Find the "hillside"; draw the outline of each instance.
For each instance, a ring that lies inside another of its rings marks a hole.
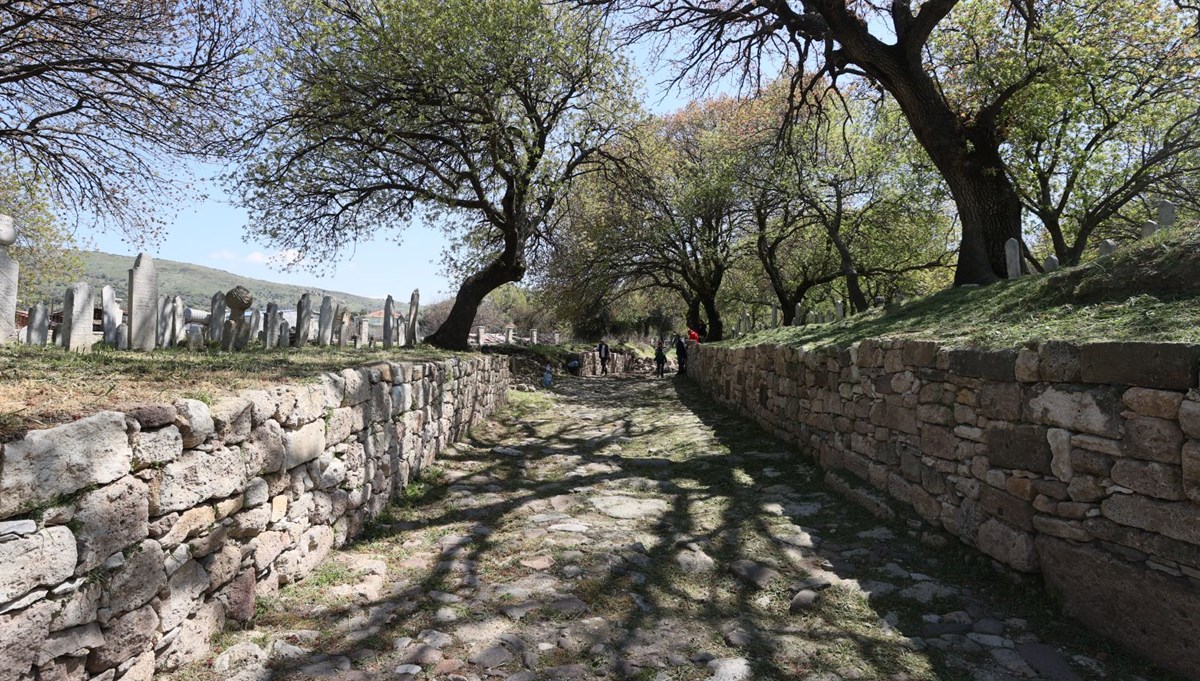
[[[242,276],[218,269],[164,259],[154,258],[159,276],[160,294],[181,295],[186,304],[198,307],[206,307],[214,293],[227,291],[237,285],[245,286],[253,294],[257,307],[273,302],[285,309],[294,308],[302,293],[309,292],[319,299],[320,295],[330,295],[348,305],[353,312],[381,309],[383,301],[335,291],[265,281]],[[81,279],[91,284],[96,290],[105,285],[112,285],[119,299],[125,298],[129,270],[134,258],[98,252],[81,252],[80,256],[86,269]],[[71,282],[62,282],[51,290],[62,291]],[[406,300],[408,292],[396,292],[396,297]]]
[[[771,342],[809,346],[848,345],[864,338],[892,337],[937,340],[947,345],[1000,348],[1047,340],[1090,341],[1151,341],[1200,343],[1200,230],[1170,230],[1143,241],[1124,245],[1112,255],[1046,275],[1033,275],[980,288],[960,288],[943,291],[881,310],[873,310],[832,324],[770,329],[725,342],[739,347]]]

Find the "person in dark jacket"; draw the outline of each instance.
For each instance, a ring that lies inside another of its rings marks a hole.
[[[601,365],[601,375],[608,375],[608,365],[611,355],[609,347],[605,341],[601,340],[597,347],[597,351]]]
[[[656,376],[662,378],[664,375],[667,358],[664,347],[664,343],[662,339],[660,339],[656,346],[655,352]]]
[[[682,337],[677,334],[674,340],[674,344],[677,357],[678,367],[677,375],[682,375],[686,373],[687,355],[687,349],[686,344]]]

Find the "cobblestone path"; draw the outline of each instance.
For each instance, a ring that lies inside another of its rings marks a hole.
[[[1167,679],[1054,614],[1038,585],[1000,578],[985,560],[904,518],[884,523],[824,489],[818,470],[752,425],[711,405],[682,379],[617,378],[569,380],[547,392],[513,393],[510,406],[466,441],[443,453],[438,464],[359,541],[332,556],[305,581],[261,600],[253,628],[222,636],[210,662],[175,674],[179,679],[506,679],[782,680],[831,681],[847,679],[1006,681],[1010,679]]]

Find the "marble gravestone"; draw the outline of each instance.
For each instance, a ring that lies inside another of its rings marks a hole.
[[[111,285],[102,286],[101,296],[103,339],[106,345],[117,347],[117,328],[122,322],[122,312],[116,301],[115,292]]]
[[[208,340],[218,342],[222,341],[226,311],[225,293],[221,292],[217,292],[213,296],[211,300],[208,330]]]
[[[1168,229],[1175,225],[1177,218],[1177,209],[1174,203],[1168,200],[1163,200],[1158,204],[1157,211],[1157,229]]]
[[[158,277],[153,260],[148,254],[142,253],[136,257],[133,268],[128,271],[128,281],[127,298],[129,334],[129,350],[149,351],[155,349],[158,323]]]
[[[49,317],[47,309],[44,303],[38,302],[34,307],[29,310],[27,338],[27,343],[31,345],[45,346],[48,341],[49,335]]]
[[[1015,238],[1010,238],[1005,242],[1006,273],[1008,280],[1014,280],[1020,278],[1022,273],[1021,262],[1021,243]]]
[[[419,308],[419,300],[420,298],[419,289],[415,289],[412,294],[410,300],[410,306],[407,321],[406,345],[411,347],[416,345],[419,342],[417,321]]]
[[[369,329],[369,321],[365,315],[360,315],[357,320],[356,347],[361,348],[365,348],[369,347],[370,332]]]
[[[844,319],[845,303],[840,300],[835,303],[835,316],[838,321]]]
[[[308,344],[312,319],[312,306],[311,295],[308,293],[304,293],[299,300],[297,306],[296,340],[294,346],[298,348],[304,347]]]
[[[511,326],[507,326],[505,330],[505,344],[509,345],[513,344],[515,328]]]
[[[156,347],[163,347],[167,346],[169,340],[168,336],[171,325],[171,308],[172,302],[170,297],[165,295],[160,295],[158,301],[158,322],[156,330]]]
[[[171,314],[171,326],[169,332],[171,348],[187,341],[186,334],[185,306],[181,296],[174,296],[172,299]]]
[[[86,353],[90,352],[93,340],[94,297],[90,285],[80,282],[71,285],[67,288],[64,299],[63,322],[63,347],[71,352]]]
[[[278,346],[279,342],[279,325],[280,317],[277,303],[268,303],[266,310],[266,319],[264,327],[265,336],[264,341],[265,348],[272,349]]]
[[[337,343],[338,347],[344,348],[347,347],[352,333],[351,323],[346,306],[338,302],[336,306],[334,316],[334,327],[338,334]]]
[[[278,326],[278,347],[283,348],[288,348],[291,344],[291,330],[288,323],[285,319],[280,319]]]
[[[19,264],[8,256],[8,247],[15,242],[17,235],[12,216],[0,215],[0,345],[3,345],[16,336],[16,321],[17,295],[19,279]]]
[[[334,320],[334,305],[332,297],[328,296],[324,296],[322,302],[319,315],[317,344],[322,347],[329,346],[332,340]]]
[[[1056,255],[1051,254],[1043,261],[1043,269],[1044,273],[1050,273],[1058,270],[1060,266],[1060,262]]]
[[[384,307],[383,328],[383,338],[382,340],[384,349],[391,349],[395,341],[395,321],[394,300],[392,296],[388,295],[385,301]]]

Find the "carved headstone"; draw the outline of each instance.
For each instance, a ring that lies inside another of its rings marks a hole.
[[[165,347],[168,343],[168,332],[171,325],[171,297],[160,294],[158,301],[158,322],[155,334],[155,339],[156,347]]]
[[[116,332],[116,349],[124,351],[129,349],[129,327],[127,323],[123,323],[118,326]]]
[[[221,343],[221,349],[224,351],[232,351],[235,347],[240,326],[233,321],[233,318],[225,321],[222,332]]]
[[[410,306],[407,321],[407,332],[406,345],[411,346],[415,346],[420,340],[418,333],[419,331],[417,322],[419,307],[419,288],[413,291],[410,300]]]
[[[836,319],[840,321],[840,320],[844,319],[845,303],[840,300],[835,303],[835,313]]]
[[[395,341],[394,333],[395,325],[394,298],[389,294],[385,301],[383,323],[383,345],[384,349],[390,349],[393,345]]]
[[[481,326],[477,326],[476,343],[482,347],[484,343],[484,338],[486,330],[485,326],[479,325]]]
[[[295,347],[299,348],[304,347],[309,343],[310,337],[310,331],[312,320],[312,303],[310,293],[304,293],[299,300],[297,307],[297,318]]]
[[[63,322],[63,347],[72,352],[86,353],[90,352],[93,341],[92,329],[93,325],[94,296],[88,283],[80,282],[71,285],[66,290],[64,299]]]
[[[186,326],[186,309],[181,296],[174,296],[172,300],[171,317],[171,327],[169,331],[170,339],[170,344],[173,348],[186,340],[185,332]]]
[[[258,311],[254,309],[251,320],[243,320],[238,324],[233,345],[233,349],[239,351],[243,351],[249,344],[253,338],[252,332],[253,328],[252,318]]]
[[[806,316],[806,324],[810,325],[815,324],[816,320],[815,313],[810,311]]]
[[[203,333],[199,328],[191,327],[186,331],[186,346],[189,351],[197,351],[203,347]]]
[[[274,303],[268,303],[266,310],[266,319],[264,325],[264,330],[265,334],[264,343],[265,348],[272,349],[278,346],[279,342],[279,323],[280,319],[278,305]]]
[[[285,319],[280,319],[278,326],[278,347],[282,348],[286,348],[290,347],[291,341],[290,337],[291,333],[291,330],[288,323]]]
[[[742,317],[743,333],[750,333],[752,326],[752,321],[750,316],[748,313],[744,313]],[[797,317],[799,320],[800,316],[799,310],[797,310]]]
[[[1117,246],[1116,242],[1110,239],[1105,239],[1098,246],[1099,255],[1102,257],[1110,255],[1116,250]]]
[[[772,313],[772,320],[771,322],[772,328],[779,327],[779,309],[774,306],[773,305],[771,309]]]
[[[514,331],[516,330],[511,326],[507,326],[505,332],[505,343],[509,345],[513,344]]]
[[[335,312],[333,299],[329,296],[324,296],[322,302],[320,310],[317,342],[319,346],[325,347],[331,344],[334,325],[334,314]]]
[[[249,340],[261,340],[261,335],[263,328],[263,320],[261,312],[258,308],[254,308],[251,312],[248,322],[249,326]]]
[[[335,309],[334,318],[334,322],[338,337],[338,346],[344,348],[348,346],[351,334],[353,333],[352,328],[351,321],[347,313],[347,309],[344,304],[338,303]]]
[[[153,260],[148,254],[142,253],[136,257],[133,268],[128,271],[127,303],[129,322],[129,349],[134,350],[148,351],[156,348],[159,309],[158,292],[158,277]]]
[[[208,340],[213,341],[220,342],[223,337],[224,324],[226,312],[225,294],[222,292],[216,292],[211,299],[210,312],[210,317],[208,329]]]
[[[1015,238],[1009,238],[1005,244],[1006,268],[1006,275],[1009,280],[1014,280],[1020,277],[1022,272],[1021,263],[1021,243]]]
[[[535,328],[530,330],[530,345],[538,345],[538,330]]]
[[[369,321],[365,315],[360,315],[357,320],[357,327],[355,335],[357,348],[365,348],[369,347],[370,333]]]
[[[1168,229],[1175,225],[1177,218],[1177,208],[1170,200],[1163,200],[1158,204],[1157,211],[1157,226],[1161,229]]]
[[[802,307],[800,303],[796,303],[792,322],[792,326],[798,326],[802,325],[803,315],[802,311]]]
[[[1158,230],[1158,223],[1151,220],[1149,220],[1144,222],[1142,226],[1141,237],[1144,238],[1151,238]]]
[[[43,346],[47,343],[49,335],[49,317],[45,303],[38,302],[34,307],[29,310],[27,339],[27,343],[31,345]]]
[[[116,301],[115,292],[112,286],[104,285],[101,291],[102,323],[104,341],[108,346],[116,347],[116,329],[122,321],[122,312]]]
[[[1059,269],[1060,263],[1056,255],[1052,254],[1043,261],[1043,269],[1045,273],[1050,273]]]
[[[19,264],[8,255],[8,247],[15,242],[17,235],[12,216],[0,215],[0,345],[4,345],[9,339],[15,337],[16,331],[16,324],[17,294],[19,279]]]

